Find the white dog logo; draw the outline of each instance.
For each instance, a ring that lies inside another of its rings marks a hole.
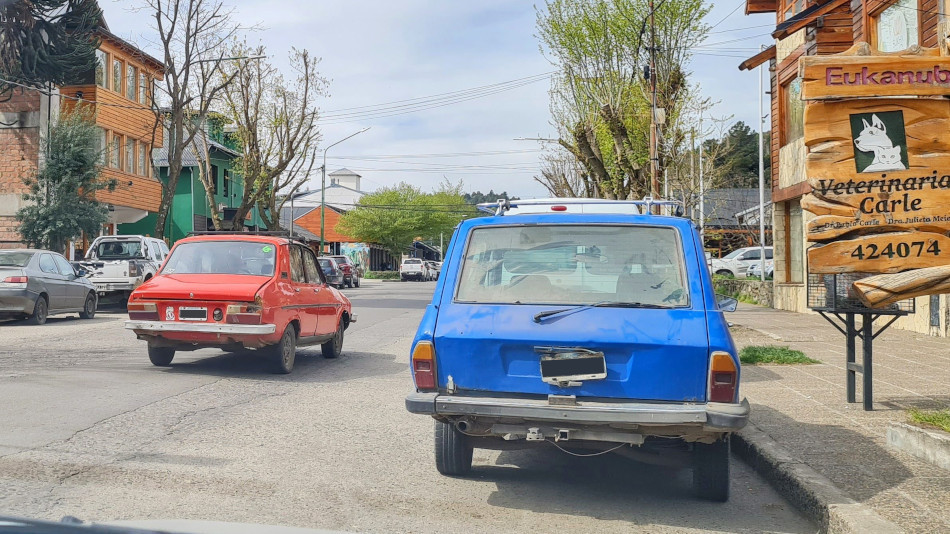
[[[870,125],[866,119],[862,119],[864,128],[854,142],[857,149],[863,152],[874,152],[874,160],[867,166],[860,172],[872,172],[898,170],[907,170],[901,159],[901,146],[895,146],[887,135],[886,126],[878,116],[874,113]]]

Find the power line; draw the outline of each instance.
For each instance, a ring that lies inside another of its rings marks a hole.
[[[540,148],[533,149],[504,150],[486,151],[460,152],[432,153],[402,154],[360,155],[337,156],[328,158],[329,159],[362,159],[415,158],[465,157],[474,156],[501,155],[527,153],[536,153],[545,150]]]
[[[745,5],[745,0],[740,0],[737,6],[728,14],[717,22],[717,23],[710,27],[710,30],[715,28],[735,13],[741,7]]]

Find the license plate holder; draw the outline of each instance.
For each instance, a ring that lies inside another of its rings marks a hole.
[[[541,377],[544,382],[555,385],[605,379],[607,374],[605,358],[602,352],[582,348],[556,347],[536,347],[535,351],[541,353],[540,364]]]
[[[207,321],[207,307],[179,307],[178,312],[179,320],[186,321],[184,320],[199,321]]]

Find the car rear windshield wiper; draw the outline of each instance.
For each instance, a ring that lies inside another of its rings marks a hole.
[[[635,302],[609,301],[601,301],[596,303],[578,306],[570,308],[566,308],[541,312],[534,316],[534,321],[539,323],[545,318],[567,313],[574,313],[597,307],[639,308],[652,309],[659,309],[670,308],[668,306]]]

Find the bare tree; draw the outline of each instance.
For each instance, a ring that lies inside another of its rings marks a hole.
[[[232,10],[226,8],[221,0],[146,0],[144,10],[149,12],[163,48],[165,68],[163,86],[156,98],[162,109],[158,119],[164,122],[167,132],[164,141],[168,154],[168,177],[163,184],[163,193],[156,223],[155,235],[163,238],[166,223],[183,166],[183,156],[203,127],[214,102],[234,77],[221,76],[226,43],[233,39],[240,28],[232,21]]]
[[[236,136],[241,145],[243,155],[239,160],[240,173],[244,183],[243,195],[234,219],[235,226],[240,224],[246,214],[256,205],[268,229],[279,229],[279,213],[286,201],[308,178],[315,164],[317,148],[321,138],[317,121],[319,113],[316,101],[326,94],[327,82],[317,71],[318,59],[305,50],[292,49],[288,58],[295,75],[289,81],[271,64],[265,60],[238,66],[221,74],[225,77],[233,77],[234,81],[224,93],[225,112],[237,127]],[[232,50],[234,54],[264,55],[264,47],[249,49],[245,43],[237,43]]]
[[[597,198],[596,184],[590,180],[588,175],[581,163],[573,154],[562,147],[549,151],[542,155],[541,176],[534,176],[535,180],[546,188],[553,197],[574,197]]]

